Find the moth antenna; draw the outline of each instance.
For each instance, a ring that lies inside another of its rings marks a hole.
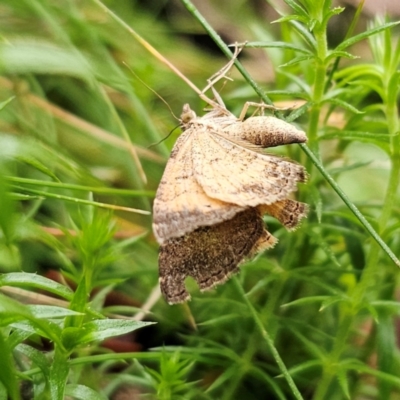
[[[160,99],[167,107],[171,114],[175,119],[179,121],[179,119],[173,112],[170,106],[166,100],[158,93],[143,81],[128,65],[124,62],[123,63],[135,77],[142,84]],[[150,147],[154,145],[150,145],[149,147]],[[169,136],[168,134],[167,138]]]
[[[172,129],[166,136],[159,141],[155,143],[151,144],[148,147],[147,145],[147,149],[149,149],[156,146],[160,144],[169,137],[170,137],[170,136],[175,130],[176,129],[181,126],[179,125],[178,125]]]

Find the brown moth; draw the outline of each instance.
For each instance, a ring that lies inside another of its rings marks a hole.
[[[192,276],[203,291],[225,281],[238,270],[238,265],[246,258],[263,249],[273,246],[277,240],[263,228],[262,214],[267,213],[278,219],[286,228],[293,229],[306,214],[307,205],[287,198],[297,189],[297,183],[306,181],[306,174],[303,167],[283,158],[263,153],[260,149],[286,144],[307,142],[306,134],[292,125],[274,117],[257,116],[242,120],[237,118],[222,106],[218,106],[202,117],[197,117],[188,105],[184,105],[181,118],[183,130],[172,151],[157,192],[153,207],[153,231],[161,247],[159,261],[161,290],[169,303],[183,302],[189,298],[184,285],[184,278]]]

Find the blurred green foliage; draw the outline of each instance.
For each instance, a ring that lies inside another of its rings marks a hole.
[[[204,399],[395,399],[400,398],[398,335],[398,270],[350,208],[356,206],[394,254],[400,254],[399,192],[400,158],[398,102],[400,47],[396,25],[386,20],[365,21],[360,8],[352,11],[352,24],[343,30],[342,8],[333,8],[330,0],[288,0],[279,5],[274,1],[197,1],[198,10],[187,0],[144,1],[4,0],[0,4],[0,294],[0,397],[14,399],[115,398]],[[187,305],[169,306],[158,296],[157,245],[151,233],[151,203],[171,148],[179,134],[177,118],[184,102],[201,114],[204,104],[193,90],[148,49],[153,46],[199,88],[228,61],[222,54],[228,52],[220,37],[227,43],[249,42],[239,58],[245,69],[244,77],[234,68],[230,74],[235,80],[216,84],[228,108],[238,116],[245,101],[272,101],[279,105],[295,105],[295,110],[279,116],[294,120],[307,132],[314,161],[297,145],[273,150],[306,165],[311,178],[297,196],[311,205],[310,216],[296,232],[288,233],[271,218],[266,219],[269,229],[281,242],[272,250],[245,264],[239,277],[203,295],[188,281],[194,299]],[[320,173],[328,172],[351,199],[343,202]]]

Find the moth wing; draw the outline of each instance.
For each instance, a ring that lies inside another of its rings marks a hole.
[[[244,207],[252,207],[262,204],[268,205],[287,198],[289,194],[297,189],[297,182],[305,182],[306,176],[303,166],[288,161],[283,158],[253,151],[236,143],[217,131],[211,129],[196,133],[193,137],[192,149],[194,173],[197,181],[203,189],[207,196]]]
[[[266,230],[260,212],[255,208],[248,208],[228,220],[214,225],[201,228],[189,233],[184,237],[175,238],[165,241],[160,248],[159,264],[160,276],[160,285],[163,295],[170,304],[178,303],[188,300],[190,296],[185,287],[185,280],[188,275],[194,278],[202,291],[211,289],[215,286],[223,283],[233,274],[239,272],[239,265],[247,258],[262,250],[273,247],[277,240]]]
[[[286,200],[279,201],[269,205],[261,205],[257,207],[257,208],[262,215],[266,213],[270,215],[280,221],[285,228],[289,230],[295,230],[298,226],[301,220],[307,215],[308,211],[308,206],[307,204],[290,199],[284,199]]]
[[[178,139],[172,151],[157,191],[153,206],[153,231],[157,240],[161,244],[168,239],[182,236],[202,226],[209,226],[229,219],[244,208],[222,200],[208,197],[202,188],[195,179],[193,171],[192,149],[193,129],[188,129]]]

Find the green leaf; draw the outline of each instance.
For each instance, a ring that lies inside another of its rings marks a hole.
[[[357,114],[361,114],[365,113],[361,111],[347,102],[340,100],[336,98],[329,98],[322,101],[322,105],[324,103],[333,104],[337,106],[341,107],[353,113]]]
[[[383,308],[388,310],[389,312],[394,313],[398,313],[400,310],[400,302],[396,301],[388,300],[376,300],[369,303],[375,308]]]
[[[276,20],[272,21],[272,23],[276,23],[291,22],[296,21],[300,22],[304,25],[307,25],[308,21],[308,18],[305,18],[298,15],[291,14],[282,17]]]
[[[16,301],[9,298],[0,293],[0,326],[6,326],[14,322],[33,318],[27,307],[21,304]]]
[[[271,90],[273,91],[269,91],[266,93],[270,96],[276,95],[281,96],[286,96],[290,98],[291,99],[300,99],[309,100],[309,94],[305,92],[300,92],[285,90]]]
[[[379,378],[379,379],[392,384],[399,388],[400,388],[400,378],[396,375],[391,374],[380,371],[379,371],[375,368],[370,367],[364,364],[361,364],[357,359],[356,362],[352,363],[348,363],[346,366],[347,369],[357,371],[355,372],[361,373],[368,374],[375,377]]]
[[[107,396],[92,389],[86,386],[77,384],[68,384],[65,389],[65,395],[70,396],[76,399],[89,400],[107,400]]]
[[[0,381],[0,399],[7,399],[8,397],[8,395],[6,387],[2,384],[1,379]]]
[[[351,398],[349,388],[349,384],[347,376],[346,370],[340,369],[337,372],[337,373],[339,384],[346,398],[349,399]]]
[[[0,382],[2,382],[7,391],[8,396],[13,400],[18,400],[20,399],[18,382],[16,378],[17,372],[15,368],[13,363],[11,351],[1,332],[0,333],[0,355],[1,353],[0,362]]]
[[[331,131],[318,137],[318,140],[330,140],[334,139],[356,141],[364,143],[370,143],[380,147],[387,153],[390,153],[390,139],[399,135],[397,134],[392,135],[381,133],[375,133],[356,131],[345,130],[341,131],[339,130],[337,131]],[[370,164],[370,162],[366,162],[364,163],[357,163],[340,168],[335,169],[335,172],[332,171],[332,174],[340,173],[349,170],[359,168],[366,165]]]
[[[309,353],[319,360],[323,361],[326,357],[326,349],[322,348],[310,338],[304,335],[298,331],[293,329],[291,329],[291,331],[305,346]]]
[[[3,73],[22,74],[28,74],[32,73],[43,74],[58,74],[71,76],[82,79],[90,83],[94,79],[89,65],[82,55],[83,54],[74,50],[63,48],[52,43],[36,40],[16,40],[11,43],[6,43],[2,42],[0,45],[0,61],[1,59],[0,69]]]
[[[23,331],[21,330],[16,329],[8,336],[7,341],[11,349],[13,349],[19,344],[23,342],[31,336],[30,332]]]
[[[10,325],[18,329],[21,329],[27,332],[38,334],[51,340],[61,345],[60,337],[61,335],[61,329],[52,322],[35,318],[30,312],[27,306],[21,304],[1,294],[0,295],[0,325],[5,326]]]
[[[362,308],[365,308],[371,315],[377,324],[379,324],[379,316],[377,310],[369,303],[365,304],[364,303]]]
[[[315,227],[315,229],[310,231],[309,234],[325,253],[334,266],[335,265],[340,268],[342,267],[341,263],[340,263],[335,254],[332,250],[331,246],[329,244],[321,233],[321,228],[323,228],[323,224],[319,224],[319,225]]]
[[[66,308],[54,306],[46,305],[28,305],[27,307],[34,316],[36,318],[44,319],[63,318],[67,316],[78,315],[83,315],[83,314]]]
[[[303,56],[301,56],[295,57],[291,60],[286,63],[280,65],[282,68],[291,66],[295,65],[304,61],[308,61],[312,59],[314,57],[307,55]]]
[[[310,190],[310,196],[314,205],[314,209],[316,214],[318,223],[321,223],[322,217],[323,206],[323,202],[320,191],[318,190],[316,186],[312,186]]]
[[[16,96],[11,96],[10,98],[2,102],[0,102],[0,111],[4,109],[10,102],[14,100]]]
[[[376,80],[377,82],[381,82],[382,72],[378,65],[372,64],[359,64],[357,65],[353,65],[343,69],[336,72],[334,76],[335,79],[340,81],[340,85],[346,84],[350,82],[354,85],[356,82],[359,87],[360,81],[355,80],[362,78],[361,83],[366,83],[372,79]]]
[[[15,204],[13,199],[10,195],[10,188],[8,183],[6,182],[5,177],[4,169],[2,163],[3,161],[1,153],[0,156],[0,235],[2,231],[5,241],[4,245],[11,245],[14,239],[15,231],[16,228],[14,215],[15,211]]]
[[[89,205],[111,210],[118,210],[136,213],[146,215],[152,214],[146,210],[132,208],[109,204],[102,203],[90,200],[87,200],[69,196],[47,192],[41,190],[37,190],[25,187],[14,185],[13,187],[26,192],[35,194],[50,199],[56,199],[65,201],[70,202],[76,204]]]
[[[397,374],[396,357],[394,350],[397,346],[397,330],[393,322],[393,316],[385,310],[382,310],[379,322],[376,327],[376,337],[378,362],[377,367],[379,371],[393,374]],[[379,392],[382,398],[390,398],[393,391],[393,388],[391,384],[383,381],[379,381]]]
[[[341,51],[332,51],[327,57],[325,61],[328,62],[332,60],[333,59],[339,58],[343,58],[352,59],[352,60],[360,58],[360,57],[352,55],[352,54],[347,52]]]
[[[382,25],[363,32],[348,39],[339,44],[336,48],[335,51],[342,51],[348,47],[353,45],[354,44],[371,36],[381,32],[385,30],[390,29],[400,24],[400,20],[396,22],[392,22],[388,23]]]
[[[317,43],[315,38],[305,26],[301,24],[296,21],[291,21],[291,24],[296,31],[297,29],[297,31],[313,50],[316,52],[317,48]],[[315,22],[310,22],[309,26],[312,30],[312,24]],[[306,26],[308,21],[305,21]]]
[[[284,0],[286,4],[294,10],[296,14],[297,14],[306,18],[308,18],[308,15],[306,9],[304,8],[294,0]]]
[[[330,296],[320,295],[322,296],[310,296],[295,300],[288,303],[282,304],[281,307],[289,307],[312,303],[321,303],[324,301],[326,301],[332,297]]]
[[[293,375],[297,374],[298,373],[305,372],[311,369],[320,368],[322,364],[321,361],[322,360],[309,360],[297,365],[296,366],[289,369],[290,374]]]
[[[49,378],[50,370],[50,362],[48,358],[40,351],[36,349],[31,346],[24,344],[19,344],[15,350],[20,353],[24,355],[27,359],[33,363],[33,367],[38,367],[42,372],[45,379]]]
[[[46,175],[55,181],[59,181],[58,177],[54,174],[52,170],[38,160],[32,157],[26,156],[18,156],[17,159],[18,160],[30,166]]]
[[[290,43],[284,42],[247,42],[244,47],[255,48],[277,48],[285,50],[291,50],[303,53],[309,55],[311,58],[313,55],[313,53],[307,49],[304,48]]]
[[[37,179],[7,176],[6,179],[8,182],[15,183],[20,183],[34,186],[58,188],[64,190],[70,189],[77,191],[91,192],[106,195],[112,195],[132,197],[139,197],[143,196],[154,197],[156,192],[153,190],[141,190],[119,189],[106,187],[78,185],[74,184],[56,181],[57,182]]]
[[[211,393],[215,390],[228,384],[229,384],[229,380],[236,375],[237,375],[237,367],[236,365],[232,365],[232,366],[225,369],[222,372],[211,384],[206,390],[206,393]]]
[[[64,350],[61,346],[56,346],[54,352],[53,361],[51,365],[49,380],[49,383],[51,395],[51,400],[64,400],[67,380],[70,371],[69,358],[69,353]]]
[[[324,310],[330,306],[336,303],[340,302],[345,301],[344,297],[342,296],[331,296],[331,297],[323,301],[320,307],[319,311],[323,311]]]
[[[146,326],[154,324],[153,322],[145,322],[128,320],[108,319],[102,319],[89,322],[84,324],[82,328],[72,327],[63,330],[63,342],[67,348],[71,349],[76,346],[95,341],[101,341],[107,338],[125,334]]]
[[[384,133],[375,133],[358,131],[344,130],[336,130],[323,135],[319,136],[319,140],[343,139],[350,140],[358,140],[364,142],[370,142],[378,144],[386,144],[390,143],[390,138],[398,136],[400,134],[391,135]]]
[[[299,117],[305,113],[310,109],[311,105],[309,102],[306,102],[306,103],[299,107],[295,109],[287,116],[286,121],[288,122],[292,122],[299,118]]]
[[[324,17],[324,20],[328,20],[334,16],[338,15],[344,11],[345,9],[345,7],[334,7],[328,11]]]
[[[97,320],[89,322],[84,325],[84,329],[91,331],[86,336],[82,338],[83,342],[94,341],[100,341],[105,339],[109,337],[113,337],[131,332],[140,328],[155,324],[155,322],[147,322],[127,320],[107,319]]]
[[[11,325],[12,327],[23,331],[32,335],[36,334],[47,339],[52,340],[58,344],[61,344],[60,337],[61,339],[62,330],[60,326],[50,321],[38,319],[32,317],[26,321],[16,322],[12,322]]]
[[[6,286],[25,287],[34,288],[47,291],[51,293],[55,294],[68,300],[72,299],[73,292],[67,287],[47,278],[41,276],[37,274],[31,273],[19,272],[17,273],[12,273],[4,274],[0,275],[0,286]]]
[[[312,90],[313,90],[310,85],[306,81],[295,74],[289,72],[284,69],[280,69],[278,74],[281,74],[286,77],[292,82],[298,86],[304,93],[300,98],[304,98],[308,101],[312,101]]]

